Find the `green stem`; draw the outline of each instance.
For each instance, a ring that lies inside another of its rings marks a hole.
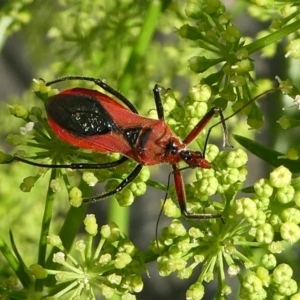
[[[82,207],[76,208],[78,207],[73,207],[71,206],[65,218],[64,224],[63,225],[60,231],[59,235],[63,243],[64,247],[66,253],[69,253],[75,237],[78,232],[80,226],[81,226],[86,215],[86,212],[88,208],[88,205],[83,205]],[[52,256],[48,258],[52,258]],[[91,195],[91,193],[88,194]]]
[[[38,261],[38,262],[41,266],[45,266],[46,255],[47,245],[47,237],[49,234],[49,230],[52,216],[53,206],[55,195],[50,186],[52,180],[56,178],[56,174],[57,170],[53,169],[51,169],[51,173],[47,192],[44,213],[42,223],[39,246]],[[44,280],[37,280],[36,283],[36,291],[42,291],[44,282],[42,281]]]
[[[153,35],[154,34],[161,10],[161,1],[152,0],[145,15],[142,28],[140,33],[132,50],[131,55],[124,70],[123,74],[119,83],[119,87],[122,92],[125,93],[132,87],[134,81],[133,79],[136,72],[137,67],[147,52],[150,43]]]
[[[218,284],[218,289],[217,293],[220,297],[222,294],[222,290],[223,288],[226,284],[226,278],[224,270],[224,264],[222,251],[219,251],[217,257],[218,255],[218,259],[217,260],[219,264],[218,265],[218,277],[220,284]]]
[[[119,82],[119,89],[125,94],[131,89],[134,83],[134,78],[136,75],[136,71],[142,59],[147,53],[148,47],[154,34],[161,10],[161,1],[154,0],[150,2],[150,3],[147,11],[145,15],[142,27],[139,35],[133,48],[129,59],[124,69],[123,74]],[[118,223],[120,230],[126,234],[128,233],[129,215],[129,208],[120,207],[116,200],[114,199],[109,202],[108,221],[114,221]]]
[[[4,12],[4,16],[1,17],[0,26],[0,51],[1,53],[2,49],[6,42],[8,36],[6,32],[7,29],[12,22],[13,24],[13,17],[7,16],[6,17]]]
[[[288,35],[292,33],[297,32],[300,28],[300,20],[298,20],[293,23],[286,26],[277,31],[272,33],[249,44],[244,47],[248,52],[250,54],[255,52],[269,45],[277,42],[283,39]]]
[[[24,288],[28,288],[32,283],[32,279],[30,275],[28,273],[25,266],[21,263],[23,262],[17,260],[17,259],[8,246],[1,235],[0,236],[0,251],[12,269],[16,274],[18,278],[22,284]]]
[[[61,228],[59,235],[63,244],[65,253],[69,253],[73,243],[75,237],[78,232],[80,226],[81,226],[86,215],[86,212],[88,208],[88,205],[84,205],[78,208],[71,206],[64,220],[63,226]],[[62,267],[53,262],[53,254],[57,252],[57,248],[53,248],[47,258],[46,265],[47,269],[59,269]],[[92,192],[92,188],[87,186],[82,180],[78,188],[84,193],[82,194],[86,197],[91,196]],[[53,286],[55,283],[55,279],[52,275],[47,277],[45,283],[48,286]],[[64,177],[65,182],[68,182],[68,177]]]
[[[19,263],[13,254],[8,246],[5,242],[2,236],[0,234],[0,250],[2,254],[6,259],[9,264],[14,271],[16,272],[19,266]]]

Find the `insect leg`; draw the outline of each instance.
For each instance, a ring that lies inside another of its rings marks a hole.
[[[229,143],[228,131],[226,123],[227,117],[225,121],[225,119],[221,109],[219,108],[214,108],[219,115],[220,117],[220,122],[211,126],[208,130],[205,141],[203,151],[203,156],[205,156],[205,154],[208,142],[209,137],[212,129],[218,125],[221,124],[223,133],[223,148],[232,148],[232,147]]]
[[[81,169],[105,169],[115,167],[123,163],[128,160],[128,158],[124,156],[118,160],[112,162],[99,164],[97,163],[93,164],[85,163],[81,163],[61,164],[45,164],[32,161],[20,157],[14,156],[13,157],[10,161],[6,163],[10,163],[14,161],[18,161],[31,165],[39,167],[52,168],[52,169],[56,168],[56,169],[60,168]]]
[[[83,200],[83,204],[88,203],[94,203],[102,200],[103,199],[113,195],[121,191],[138,176],[143,167],[143,165],[139,164],[133,170],[128,176],[128,177],[123,180],[114,190],[95,196],[88,198],[84,198]]]
[[[220,124],[221,124],[223,132],[223,147],[231,147],[228,140],[228,132],[226,124],[226,121],[240,112],[245,108],[258,99],[263,96],[271,92],[277,91],[282,89],[282,87],[277,87],[279,88],[273,88],[262,93],[256,96],[252,99],[243,105],[238,109],[230,115],[225,118],[223,114],[221,109],[217,107],[213,107],[198,123],[195,127],[188,135],[183,142],[187,144],[188,144],[198,135],[215,113],[218,113],[220,117],[220,121],[213,125],[208,129],[208,131],[204,145],[203,154],[204,157],[209,137],[212,129]]]
[[[212,118],[216,113],[218,113],[220,117],[220,122],[210,127],[208,131],[204,145],[203,154],[204,157],[208,141],[212,128],[216,126],[217,124],[221,124],[223,132],[223,146],[226,147],[232,147],[229,145],[228,138],[228,132],[224,117],[221,109],[217,107],[212,107],[197,124],[193,129],[187,136],[183,141],[183,143],[188,144],[190,144],[198,135]]]
[[[153,89],[154,98],[156,106],[157,113],[159,120],[164,120],[164,111],[160,95],[160,93],[163,89],[162,87],[157,84],[156,84]]]
[[[220,214],[214,214],[202,213],[192,214],[187,211],[187,207],[186,202],[187,204],[185,190],[182,176],[180,170],[177,165],[172,165],[174,177],[175,191],[176,189],[177,198],[178,202],[182,215],[186,217],[186,218],[195,219],[211,219],[220,218],[223,216]]]

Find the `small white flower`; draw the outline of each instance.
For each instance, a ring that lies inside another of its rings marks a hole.
[[[282,110],[285,110],[289,108],[296,107],[299,111],[300,109],[300,95],[296,95],[296,96],[293,100],[294,104],[290,106],[289,106],[286,108],[282,108]]]
[[[297,95],[294,100],[294,105],[297,106],[298,110],[300,110],[300,95]]]
[[[65,262],[65,255],[64,253],[60,251],[60,252],[55,253],[53,256],[53,262],[60,263],[60,264]]]
[[[21,135],[25,135],[32,131],[34,127],[34,122],[29,122],[24,126],[26,127],[20,127],[20,133]]]

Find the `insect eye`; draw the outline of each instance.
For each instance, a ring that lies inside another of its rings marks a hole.
[[[173,144],[170,151],[172,155],[173,154],[177,154],[178,150],[178,149],[177,145]]]
[[[180,154],[181,158],[185,161],[188,161],[192,159],[193,157],[192,152],[187,150],[183,151],[181,151]]]
[[[171,141],[167,144],[166,149],[166,153],[169,154],[176,155],[178,152],[178,146],[173,142]]]

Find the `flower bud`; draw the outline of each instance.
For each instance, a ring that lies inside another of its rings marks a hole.
[[[70,203],[72,206],[76,207],[80,207],[82,204],[82,194],[81,190],[76,187],[73,187],[69,193]]]
[[[291,244],[293,244],[299,240],[300,238],[300,229],[298,225],[290,221],[287,221],[281,225],[280,232],[282,238],[286,241]]]
[[[14,104],[15,105],[10,105],[8,106],[9,108],[10,113],[16,117],[24,119],[28,119],[27,118],[29,114],[28,110],[23,106],[22,105]]]
[[[94,236],[97,234],[98,230],[98,225],[94,214],[87,214],[83,222],[84,223],[86,232],[91,235]]]
[[[45,279],[47,276],[48,275],[46,270],[40,265],[38,264],[34,264],[29,267],[29,272],[37,279]]]
[[[289,184],[290,184],[292,176],[291,172],[285,167],[283,166],[281,166],[277,168],[270,173],[270,182],[272,186],[277,188],[281,188]]]
[[[193,86],[189,91],[189,96],[193,101],[197,101],[198,102],[202,101],[207,102],[211,95],[211,89],[209,85],[205,84],[200,84]]]

